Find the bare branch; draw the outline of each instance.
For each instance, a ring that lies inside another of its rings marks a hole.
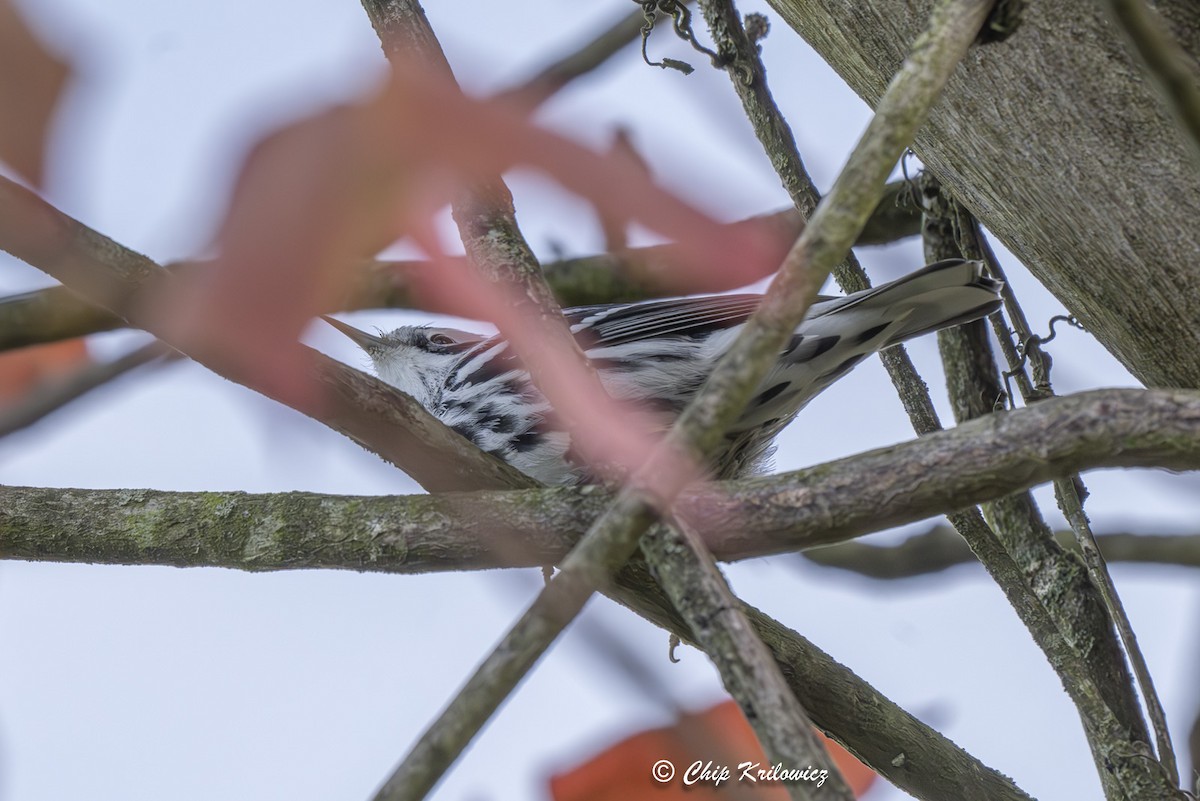
[[[313,351],[306,351],[311,379],[328,390],[326,396],[307,405],[292,403],[294,408],[321,421],[414,476],[429,490],[529,487],[530,480],[508,465],[483,453],[432,416],[413,399],[378,380]],[[0,248],[55,277],[70,288],[137,326],[162,336],[161,323],[147,320],[150,293],[173,280],[171,275],[149,259],[126,248],[63,213],[20,186],[0,176]],[[258,375],[228,369],[219,354],[196,352],[166,335],[162,340],[223,376],[280,401],[279,393],[263,385]]]
[[[370,498],[310,494],[174,493],[145,490],[87,491],[0,487],[0,553],[5,558],[121,564],[213,565],[250,570],[348,567],[357,570],[411,573],[542,565],[560,560],[611,500],[610,494],[592,486]],[[1200,392],[1112,388],[1052,399],[1030,407],[971,421],[952,429],[796,472],[722,484],[723,493],[686,492],[677,504],[718,559],[731,561],[839,544],[864,534],[920,520],[999,497],[1082,470],[1115,467],[1158,467],[1173,470],[1200,470]],[[1195,546],[1170,537],[1151,541],[1162,559],[1196,564]],[[64,517],[89,523],[75,530],[51,523]],[[1133,551],[1108,554],[1110,558],[1138,559]],[[30,499],[19,516],[14,510],[20,498]],[[523,552],[496,542],[522,542]],[[275,520],[293,521],[281,529]]]
[[[849,248],[877,203],[888,174],[978,32],[991,3],[957,0],[937,5],[927,32],[918,39],[841,175],[784,262],[758,310],[744,326],[734,344],[649,460],[634,475],[563,563],[561,572],[503,639],[503,647],[490,654],[380,792],[379,798],[418,798],[423,796],[567,623],[576,615],[592,592],[632,555],[642,532],[656,519],[655,509],[666,509],[683,488],[683,478],[675,468],[682,456],[698,462],[716,446],[808,308],[824,276]]]
[[[681,255],[678,245],[658,245],[619,252],[567,258],[545,264],[544,277],[563,307],[641,300],[685,291],[678,280]],[[126,326],[123,319],[60,286],[0,299],[0,351],[71,338]],[[369,261],[354,266],[350,291],[338,311],[381,308],[421,308],[412,295],[413,277],[434,268],[426,261]],[[906,181],[890,183],[856,244],[877,245],[919,234],[920,218],[916,205],[906,200],[909,191]],[[803,228],[803,220],[793,209],[730,224],[737,227],[758,221],[771,226],[783,241],[793,241]],[[165,265],[172,273],[208,269],[205,262],[183,262]]]
[[[1113,616],[1107,612],[1103,596],[1079,569],[1078,563],[1056,545],[1032,495],[1023,491],[984,505],[984,512],[996,533],[985,540],[967,539],[1010,599],[1033,635],[1059,673],[1078,708],[1107,797],[1151,794],[1156,797],[1171,797],[1177,782],[1170,767],[1165,772],[1151,760],[1114,759],[1114,754],[1124,754],[1144,746],[1149,736],[1119,641],[1113,635]],[[992,414],[1003,391],[982,320],[938,334],[957,420],[962,421]],[[927,175],[922,187],[923,203],[927,208],[925,241],[927,258],[958,256],[981,258],[972,218]],[[1023,317],[1010,290],[1005,296],[1015,320],[1023,325]],[[986,557],[980,547],[994,548],[1001,543],[1004,550]],[[1101,697],[1099,703],[1085,685],[1094,685]],[[1055,478],[1056,489],[1061,493],[1063,478]],[[1036,596],[1036,606],[1026,603]]]
[[[821,566],[846,570],[872,579],[889,580],[927,576],[960,565],[978,565],[977,560],[963,539],[951,526],[936,525],[924,533],[910,537],[898,545],[888,546],[851,542],[803,551],[805,559]],[[1098,545],[1107,561],[1200,568],[1200,535],[1158,535],[1127,533],[1097,534]],[[1069,548],[1074,541],[1072,531],[1055,531],[1055,538],[1062,547]]]
[[[1165,712],[1137,638],[1083,507],[1082,495],[1086,492],[1078,476],[1057,479],[1054,484],[1059,505],[1070,525],[1092,581],[1098,589],[1122,642],[1154,732],[1159,760],[1173,785],[1179,784],[1179,771]]]
[[[1111,641],[1111,630],[1115,627],[1137,685],[1155,736],[1159,758],[1168,779],[1177,786],[1179,773],[1165,713],[1132,626],[1100,550],[1083,506],[1087,490],[1079,475],[1056,478],[1054,485],[1057,502],[1075,534],[1075,542],[1084,559],[1090,582],[1074,579],[1082,598],[1098,592],[1107,616],[1101,621],[1099,613],[1091,614],[1090,627],[1100,645],[1096,654],[1105,654],[1113,664],[1109,671],[1124,683],[1125,664],[1117,665],[1117,649]],[[1020,360],[1010,338],[998,327],[997,332],[1010,371],[1018,374],[1017,386],[1026,404],[1055,396],[1050,381],[1050,358],[1042,351],[1011,286],[1005,285],[1005,308],[1013,322],[1016,335],[1023,348]],[[970,250],[970,257],[987,259],[997,277],[1004,278],[999,264],[990,249],[977,220],[957,202],[951,202],[955,229],[962,248]],[[1031,560],[1044,565],[1062,563],[1060,551],[1047,541],[1046,528],[1042,522],[1038,535],[1039,544],[1025,551],[1035,553]],[[1130,686],[1117,709],[1133,722],[1132,731],[1139,737],[1144,724],[1140,719],[1133,721],[1129,714],[1140,702]],[[1033,381],[1025,380],[1023,365],[1027,359],[1032,368]],[[1076,573],[1071,561],[1067,569],[1059,572],[1064,575]],[[1092,604],[1082,609],[1095,609],[1100,605]],[[1098,665],[1102,659],[1088,660]],[[995,371],[989,358],[989,370]],[[997,377],[993,385],[999,390]]]
[[[705,0],[701,5],[714,40],[748,119],[798,213],[806,218],[812,215],[821,197],[801,158],[791,128],[775,103],[767,84],[766,70],[759,55],[759,47],[748,38],[733,4],[724,0]],[[921,433],[941,428],[926,386],[916,371],[903,344],[880,352],[880,357],[916,430]],[[843,262],[833,268],[833,273],[840,287],[847,293],[864,290],[871,286],[871,282],[854,253],[850,251]],[[899,190],[894,201],[889,202],[887,195],[872,215],[879,218],[881,210],[915,207],[910,181],[900,181],[893,185]]]

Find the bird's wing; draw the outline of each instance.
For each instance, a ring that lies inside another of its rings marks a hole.
[[[653,338],[672,337],[698,337],[743,323],[758,306],[762,296],[754,293],[657,300],[621,305],[605,305],[570,308],[563,312],[584,349],[611,346]]]

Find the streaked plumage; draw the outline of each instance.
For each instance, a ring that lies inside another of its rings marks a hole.
[[[934,264],[895,281],[843,297],[822,297],[814,304],[733,429],[716,461],[716,474],[723,479],[759,471],[769,455],[773,438],[809,400],[873,352],[925,333],[978,318],[998,309],[1001,284],[983,275],[980,263],[952,260]],[[553,412],[505,340],[446,328],[406,326],[376,337],[331,319],[325,318],[361,345],[370,357],[380,378],[414,397],[437,418],[479,446],[546,484],[574,483],[587,477],[586,468],[571,457],[569,435],[556,424]],[[570,327],[610,394],[664,414],[664,426],[688,403],[760,301],[760,295],[735,294],[570,308],[564,311]]]

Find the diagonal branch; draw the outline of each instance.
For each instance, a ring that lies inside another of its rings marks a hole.
[[[421,797],[476,733],[502,700],[599,585],[632,554],[642,531],[655,519],[655,509],[665,509],[682,488],[682,481],[663,469],[676,463],[680,455],[702,456],[716,445],[804,313],[823,277],[853,242],[879,198],[887,176],[978,31],[991,3],[981,2],[944,2],[935,9],[928,32],[915,43],[911,56],[897,74],[876,115],[842,175],[791,252],[761,306],[667,438],[565,560],[560,573],[469,680],[463,690],[425,734],[381,791],[380,798]]]
[[[748,119],[798,213],[805,218],[810,217],[820,201],[820,195],[803,162],[790,126],[774,101],[767,83],[766,71],[756,44],[750,40],[731,0],[703,0],[700,4],[719,52]],[[918,433],[935,430],[941,427],[924,383],[916,371],[903,344],[881,351],[880,357]],[[872,284],[853,251],[849,251],[844,261],[833,268],[833,274],[842,290],[849,293],[868,289]],[[906,193],[890,203],[886,197],[880,208],[914,206],[910,181],[896,182],[899,191]]]
[[[131,323],[159,336],[163,341],[222,376],[282,402],[281,396],[248,370],[231,370],[218,354],[197,352],[186,344],[174,341],[148,313],[145,305],[150,294],[173,281],[169,273],[149,259],[117,243],[64,214],[21,186],[0,176],[0,248],[61,281],[66,286]],[[417,478],[429,490],[529,487],[528,479],[507,464],[485,454],[434,418],[410,397],[368,375],[312,351],[306,351],[311,379],[328,390],[325,397],[287,404],[324,423]]]
[[[1111,642],[1111,629],[1115,628],[1125,652],[1155,735],[1159,759],[1173,786],[1179,784],[1179,774],[1165,714],[1145,659],[1083,508],[1083,499],[1088,494],[1080,475],[1059,477],[1054,483],[1056,499],[1075,535],[1075,541],[1083,557],[1091,583],[1081,582],[1081,592],[1098,591],[1108,615],[1106,620],[1099,611],[1093,616],[1105,642]],[[1050,358],[1039,347],[1012,289],[1005,292],[1005,305],[1032,369],[1033,381],[1017,380],[1019,391],[1027,404],[1055,396],[1050,384]],[[972,249],[971,257],[986,258],[997,277],[1003,278],[1003,273],[984,236],[978,221],[960,204],[953,202],[962,247]],[[996,330],[1009,370],[1017,372],[1020,379],[1025,379],[1025,372],[1010,338]],[[1112,663],[1121,659],[1114,642],[1108,649]],[[1137,698],[1131,687],[1127,695],[1131,706],[1136,709]],[[1140,718],[1131,729],[1143,734]],[[1124,664],[1114,669],[1124,673]]]
[[[1071,618],[1071,608],[1061,614],[1052,599],[1037,598],[978,510],[971,509],[950,514],[951,521],[999,583],[1055,665],[1071,665],[1070,675],[1062,672],[1063,680],[1076,688],[1075,694],[1107,789],[1114,789],[1105,766],[1112,764],[1111,747],[1123,748],[1125,739],[1143,740],[1144,731],[1119,655],[1102,615],[1082,614],[1079,622]],[[702,0],[701,4],[746,113],[799,210],[812,203],[815,191],[805,172],[790,131],[767,90],[764,69],[755,46],[746,35],[731,2]],[[941,429],[926,388],[902,349],[894,348],[881,356],[918,433]],[[1015,511],[999,520],[1033,536],[1035,509],[1030,499],[1014,497],[1001,500],[998,506]],[[1102,725],[1085,713],[1085,706],[1095,710],[1095,715],[1110,723],[1111,712],[1093,699],[1080,700],[1081,685],[1093,686],[1088,671],[1094,671],[1096,687],[1114,707],[1121,722],[1128,725],[1129,738],[1117,727]],[[837,272],[839,281],[845,289],[859,289],[868,285],[865,274],[852,259]],[[1134,786],[1139,767],[1126,761],[1121,767],[1131,769],[1120,781],[1127,787]],[[947,365],[953,389],[967,382],[965,369],[961,377]],[[1083,599],[1093,598],[1092,588],[1074,583]],[[1052,620],[1066,618],[1062,631],[1068,642],[1054,628]],[[1146,783],[1161,792],[1160,776],[1154,775]],[[1093,656],[1083,661],[1075,653],[1091,654],[1090,643],[1098,643]],[[965,335],[945,331],[938,337],[944,341]],[[1100,737],[1110,734],[1120,737],[1100,744]],[[929,261],[960,254],[929,255]],[[1075,570],[1065,574],[1082,580]],[[1084,604],[1084,613],[1097,608]]]
[[[569,329],[532,253],[517,228],[510,194],[498,176],[485,178],[458,198],[451,208],[467,253],[483,274],[495,284],[515,290],[509,294],[520,316],[534,321],[539,349],[521,349],[533,381],[568,422],[579,416],[573,396],[608,397]],[[500,646],[501,654],[520,647],[522,656],[490,667],[500,681],[468,683],[379,792],[379,799],[422,798],[449,765],[456,751],[441,744],[448,740],[462,744],[515,685],[515,681],[532,667],[532,661],[574,615],[590,593],[631,554],[615,562],[596,551],[593,563],[582,546],[564,562],[561,573],[538,601],[543,609],[526,616],[532,626],[524,633],[515,628]],[[780,673],[759,642],[756,653],[748,650],[729,659],[729,648],[706,648],[719,666],[729,688],[747,712],[772,759],[791,764],[814,764],[828,769],[828,757]],[[389,56],[399,69],[408,59],[448,74],[452,71],[417,0],[366,0],[364,4]],[[702,549],[691,553],[686,547],[671,552],[692,569],[687,575],[705,574],[708,606],[728,608],[735,617],[740,615],[729,590]],[[571,439],[586,452],[594,450],[591,434],[576,420]],[[663,450],[670,458],[655,467],[660,471],[682,472],[681,451]],[[832,771],[829,792],[836,798],[853,798],[841,777]],[[564,606],[549,600],[557,587],[578,600]],[[590,572],[599,567],[602,572],[585,583],[574,582],[573,571]],[[789,788],[795,798],[809,798],[807,787],[799,783]],[[741,666],[748,664],[758,681],[746,681]],[[558,374],[566,368],[573,373],[569,389]],[[676,598],[683,594],[683,585],[668,582],[668,588],[677,587]],[[653,513],[648,507],[639,514],[649,522]],[[487,664],[476,676],[487,675]],[[739,630],[749,630],[743,620]]]
[[[1075,535],[1075,541],[1084,559],[1092,585],[1083,584],[1082,590],[1091,593],[1093,587],[1099,592],[1110,619],[1100,621],[1105,639],[1110,639],[1110,624],[1116,629],[1139,689],[1155,735],[1160,761],[1173,784],[1178,784],[1178,769],[1165,714],[1145,659],[1083,508],[1083,499],[1088,493],[1079,475],[1061,477],[1054,482],[1056,498]],[[1011,288],[1005,288],[1005,307],[1012,319],[1018,342],[1024,343],[1022,359],[998,315],[993,315],[997,336],[1010,371],[1017,373],[1017,388],[1026,404],[1055,396],[1049,379],[1050,359],[1041,349]],[[986,259],[995,275],[1003,279],[1003,272],[976,219],[955,201],[957,230],[964,246],[974,250],[971,256]],[[1023,366],[1025,358],[1030,363],[1034,381],[1030,381]],[[1129,700],[1135,709],[1138,700],[1130,691]]]
[[[578,397],[607,398],[605,391],[570,330],[533,254],[517,227],[511,194],[499,176],[486,176],[460,194],[451,208],[469,259],[496,288],[525,322],[533,321],[533,338],[500,317],[496,321],[518,348],[533,380],[571,430],[573,446],[585,453],[597,453]],[[517,657],[484,665],[476,675],[498,677],[490,681],[469,681],[378,792],[378,799],[422,798],[450,765],[457,751],[510,691],[549,642],[575,614],[582,602],[601,582],[573,583],[574,573],[601,569],[600,580],[621,565],[587,561],[582,547],[567,558],[561,572],[525,618],[530,624],[523,632],[519,626],[507,635],[497,651]],[[763,682],[726,681],[758,729],[770,757],[791,764],[814,764],[826,768],[826,756],[801,709],[759,642],[756,674],[776,690],[766,698],[759,697]],[[364,0],[364,5],[395,69],[418,66],[451,76],[452,71],[420,4],[414,0]],[[709,601],[736,610],[736,605],[714,568]],[[852,799],[852,794],[835,772],[829,787],[835,798]],[[573,595],[579,600],[563,606],[552,601],[554,593]],[[792,790],[796,798],[809,798],[807,788],[797,783]],[[708,649],[720,666],[726,650]],[[692,561],[703,573],[706,562],[698,553]],[[723,676],[744,675],[737,671],[722,669]],[[775,721],[778,725],[762,725],[761,721]]]
[[[576,420],[586,406],[571,401],[579,397],[607,398],[605,390],[570,331],[530,249],[517,228],[510,193],[498,176],[488,176],[451,205],[468,256],[488,279],[516,290],[511,296],[524,318],[533,318],[538,349],[522,348],[522,356],[536,385],[571,426],[572,446],[595,452],[587,421]],[[702,602],[678,607],[707,621],[727,621],[717,610],[725,608],[736,623],[701,627],[694,618],[688,619],[718,666],[728,688],[746,712],[770,758],[788,764],[810,764],[829,770],[828,756],[776,666],[749,631],[728,588],[709,555],[688,536],[682,536],[674,549],[646,550],[653,567],[660,567],[667,591],[678,603],[690,588],[682,579],[691,577],[691,590],[707,589]],[[523,634],[520,623],[497,649],[499,655],[521,647],[523,655],[490,666],[498,681],[469,682],[378,793],[379,800],[424,796],[473,732],[512,688],[558,631],[575,616],[585,599],[631,555],[628,547],[622,557],[596,548],[589,557],[586,542],[564,561],[562,572],[539,600],[545,607],[526,616],[530,626]],[[448,74],[451,70],[418,2],[414,0],[365,0],[364,4],[391,60],[400,68],[406,59]],[[651,475],[657,480],[671,473],[679,488],[692,471],[683,465],[702,462],[686,448],[665,448]],[[852,800],[851,791],[836,771],[831,771],[828,793],[840,799]],[[666,507],[644,506],[630,517],[642,518],[641,529]],[[735,630],[743,648],[730,650],[723,635]],[[788,788],[796,799],[809,799],[809,790],[801,783]],[[567,604],[552,603],[555,585],[573,599]],[[719,437],[733,417],[723,423],[714,423],[714,435]],[[601,572],[581,583],[575,579],[600,567]],[[566,368],[575,373],[565,381],[558,377]],[[616,528],[610,536],[593,540],[620,540]],[[486,675],[487,663],[476,676]],[[639,530],[626,535],[635,540]],[[678,570],[666,570],[667,561]]]
[[[1149,738],[1125,661],[1101,598],[1075,560],[1057,546],[1030,492],[1010,494],[983,507],[996,535],[967,538],[1004,591],[1057,671],[1077,706],[1107,797],[1171,797],[1178,781],[1151,760],[1126,757],[1129,752],[1138,750]],[[1003,391],[982,321],[939,334],[939,343],[951,382],[952,399],[958,421],[990,415]],[[927,257],[943,258],[952,253],[974,259],[983,256],[972,236],[973,220],[928,177],[922,188],[927,214],[925,240]],[[1022,322],[1024,317],[1007,292],[1013,319]],[[1093,684],[1101,695],[1096,700],[1083,685]],[[1065,481],[1056,477],[1056,489]]]
[[[536,107],[570,82],[591,72],[606,62],[615,54],[639,38],[647,19],[640,7],[624,16],[596,35],[587,43],[566,55],[549,63],[535,74],[517,86],[496,94],[497,99],[509,100],[528,107]]]
[[[563,259],[545,264],[544,277],[563,307],[633,301],[686,291],[679,283],[681,255],[679,245],[665,244]],[[126,326],[124,319],[58,285],[0,299],[0,351],[76,337]],[[351,288],[337,311],[377,308],[421,308],[412,290],[425,272],[438,269],[425,260],[404,261],[369,261],[352,266]],[[907,182],[894,182],[887,185],[883,197],[858,240],[857,245],[880,245],[920,233],[920,216],[916,206],[905,199],[909,193]],[[729,224],[734,228],[760,222],[777,232],[781,241],[793,242],[803,228],[803,219],[792,209]],[[173,273],[208,269],[206,262],[182,262],[164,265]]]

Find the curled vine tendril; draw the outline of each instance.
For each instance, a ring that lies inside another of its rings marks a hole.
[[[1011,380],[1024,370],[1033,350],[1041,351],[1042,346],[1052,341],[1057,336],[1056,323],[1063,322],[1074,328],[1085,330],[1083,325],[1072,315],[1058,315],[1051,318],[1049,322],[1049,332],[1047,336],[1030,335],[1027,339],[1017,345],[1016,351],[1020,358],[1019,363],[1010,370],[1003,372],[1006,394],[1011,405],[1015,408],[1015,397],[1012,391]],[[1045,374],[1035,385],[1035,391],[1040,393],[1049,391],[1049,371],[1053,362],[1048,353],[1041,352],[1042,356],[1045,360]]]
[[[633,0],[640,5],[646,22],[641,29],[642,43],[641,50],[643,59],[647,65],[668,69],[674,69],[686,75],[693,72],[694,68],[686,62],[670,58],[664,58],[660,61],[652,61],[647,52],[648,39],[655,26],[658,14],[672,17],[674,32],[682,39],[686,41],[696,50],[709,56],[714,65],[721,65],[721,60],[718,54],[699,43],[692,28],[692,13],[680,0]]]
[[[921,196],[921,188],[918,182],[924,174],[919,172],[915,175],[911,175],[909,169],[910,161],[918,158],[912,148],[907,148],[900,158],[900,166],[904,183],[906,188],[904,192],[898,193],[895,201],[897,208],[906,205],[919,209],[922,207]]]

